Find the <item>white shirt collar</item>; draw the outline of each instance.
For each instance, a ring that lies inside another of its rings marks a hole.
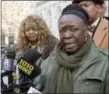
[[[97,18],[97,20],[92,23],[91,26],[97,26],[98,23],[100,19],[100,18],[101,17]]]

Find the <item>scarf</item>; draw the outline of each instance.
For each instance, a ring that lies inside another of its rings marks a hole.
[[[81,63],[82,59],[85,58],[85,57],[90,50],[92,42],[92,39],[88,36],[87,40],[84,45],[80,48],[80,50],[76,52],[77,53],[71,55],[67,55],[66,53],[61,50],[61,46],[59,44],[56,49],[55,48],[56,52],[55,54],[56,54],[55,62],[52,63],[56,63],[56,66],[54,66],[53,71],[50,73],[52,73],[48,80],[46,84],[48,85],[46,86],[45,87],[45,92],[48,93],[73,93],[73,83],[72,78],[74,74],[77,70],[82,64]]]

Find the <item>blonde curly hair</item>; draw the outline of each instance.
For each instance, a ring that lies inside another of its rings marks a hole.
[[[19,32],[18,41],[19,49],[23,50],[26,45],[28,45],[30,41],[26,38],[25,33],[26,30],[30,28],[34,29],[35,31],[37,29],[36,33],[37,32],[38,32],[38,36],[36,37],[38,37],[38,41],[36,41],[36,45],[38,46],[42,46],[43,42],[47,39],[48,35],[48,34],[50,31],[45,21],[40,17],[36,15],[31,15],[29,16],[28,16],[22,21],[20,25]]]

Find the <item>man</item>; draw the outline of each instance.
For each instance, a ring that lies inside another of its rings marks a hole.
[[[98,47],[105,48],[109,48],[108,45],[108,20],[106,20],[106,19],[102,17],[104,12],[105,12],[106,8],[105,8],[106,6],[104,2],[104,0],[73,0],[72,4],[73,3],[77,3],[79,4],[88,12],[90,20],[91,27],[95,27],[94,30],[90,30],[93,32],[89,34],[93,37],[94,41]]]
[[[92,39],[88,34],[87,25],[88,27],[88,20],[89,18],[87,13],[83,8],[78,5],[74,4],[76,5],[69,5],[72,6],[72,7],[63,12],[58,21],[58,24],[60,36],[60,42],[54,50],[47,59],[41,64],[42,72],[39,78],[44,86],[43,93],[67,93],[65,94],[72,93],[82,93],[80,94],[89,93],[100,93],[104,94],[107,93],[108,87],[107,88],[108,78],[108,54],[107,50],[104,50],[100,48],[97,48],[95,44],[93,43]],[[34,81],[37,83],[38,82],[38,78]]]

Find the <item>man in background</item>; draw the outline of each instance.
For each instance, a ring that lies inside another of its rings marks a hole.
[[[90,24],[89,28],[90,26],[90,31],[92,32],[89,32],[91,36],[92,36],[95,43],[98,47],[105,48],[109,48],[108,45],[108,20],[106,20],[103,16],[104,12],[105,14],[106,6],[104,0],[73,0],[72,4],[75,4],[76,3],[80,5],[87,11],[89,15]]]

